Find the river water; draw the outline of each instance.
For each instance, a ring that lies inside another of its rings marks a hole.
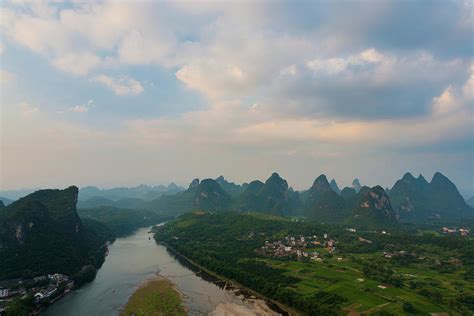
[[[212,281],[212,277],[204,275],[197,276],[194,268],[179,260],[162,245],[157,245],[148,227],[140,229],[130,236],[123,238],[119,238],[109,246],[109,253],[103,265],[99,270],[94,281],[67,295],[45,310],[41,315],[52,316],[65,316],[69,315],[92,316],[101,316],[118,315],[121,309],[140,284],[157,274],[165,277],[172,281],[184,295],[184,303],[188,310],[188,315],[205,315],[214,310],[219,303],[232,303],[251,308],[250,303],[238,296],[232,291],[226,290]]]

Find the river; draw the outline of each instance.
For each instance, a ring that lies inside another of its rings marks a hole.
[[[52,316],[77,315],[82,316],[105,316],[118,315],[128,299],[141,283],[158,274],[171,280],[184,295],[184,303],[190,315],[206,315],[224,304],[236,305],[251,310],[255,304],[236,295],[232,291],[226,290],[212,282],[212,277],[204,275],[197,276],[194,269],[181,260],[181,262],[162,245],[157,245],[148,227],[140,229],[128,237],[116,239],[114,243],[109,246],[109,253],[103,265],[99,270],[94,281],[67,295],[45,310],[41,315]]]

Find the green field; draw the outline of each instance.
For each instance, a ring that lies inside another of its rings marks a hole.
[[[128,316],[132,315],[141,316],[163,316],[186,315],[185,311],[182,305],[180,295],[171,282],[162,278],[155,279],[148,282],[139,288],[130,298],[120,316]]]
[[[405,287],[400,288],[384,284],[375,280],[367,279],[362,271],[362,266],[344,257],[341,262],[333,258],[320,262],[283,261],[271,259],[260,259],[272,267],[288,270],[287,275],[302,280],[293,286],[300,292],[309,295],[321,290],[337,294],[347,299],[347,303],[343,306],[343,310],[371,314],[382,310],[395,314],[404,314],[403,303],[410,302],[415,306],[418,314],[424,314],[446,312],[453,316],[459,314],[445,305],[438,305],[431,300]],[[443,294],[443,301],[449,301],[449,297],[454,293],[455,282],[457,287],[462,286],[464,290],[470,292],[474,291],[474,285],[451,274],[443,275],[432,270],[411,267],[409,268],[400,268],[396,271],[408,275],[410,280],[428,282],[433,280],[439,285],[435,288]],[[385,289],[379,288],[379,285],[387,287]]]

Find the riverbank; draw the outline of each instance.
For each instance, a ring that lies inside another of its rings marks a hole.
[[[182,295],[173,283],[165,278],[158,276],[147,281],[138,288],[129,299],[123,310],[120,314],[122,316],[137,315],[135,316],[146,315],[167,315],[171,316],[176,315],[186,315],[186,311],[182,303]]]
[[[191,259],[181,254],[174,248],[163,242],[156,241],[157,243],[162,245],[177,258],[183,260],[190,266],[194,268],[196,275],[203,277],[202,274],[208,274],[205,279],[209,279],[209,275],[213,280],[208,280],[219,286],[220,286],[227,290],[232,292],[236,296],[241,296],[243,300],[246,300],[252,303],[255,308],[254,312],[261,309],[265,305],[267,308],[267,313],[263,313],[262,315],[272,315],[295,316],[301,314],[295,310],[283,305],[276,301],[263,296],[259,293],[234,281],[213,272],[195,262]],[[234,304],[220,304],[217,308],[220,310],[226,310],[230,312],[233,310],[240,309]],[[246,315],[244,312],[238,315]]]

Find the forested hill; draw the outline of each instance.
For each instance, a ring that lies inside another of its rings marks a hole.
[[[92,221],[83,221],[79,218],[76,208],[78,188],[73,186],[63,190],[40,190],[18,200],[7,206],[0,209],[0,271],[0,279],[11,277],[21,277],[25,278],[48,273],[60,273],[71,275],[79,271],[87,265],[97,268],[103,263],[106,242],[114,237],[105,225]]]

